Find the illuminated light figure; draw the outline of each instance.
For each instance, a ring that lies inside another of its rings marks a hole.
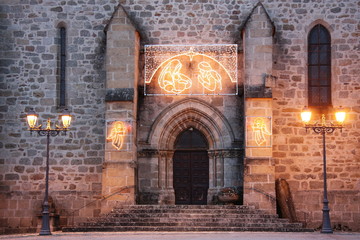
[[[263,118],[256,118],[253,122],[252,127],[256,144],[259,146],[266,142],[266,138],[265,135],[272,135],[271,132],[269,132],[266,126],[266,124]]]
[[[205,61],[198,63],[198,67],[200,72],[198,76],[198,79],[200,83],[201,83],[203,87],[210,91],[214,91],[218,88],[220,90],[222,90],[222,79],[219,73],[212,69],[211,65],[207,62],[203,62]]]
[[[179,94],[188,89],[192,87],[192,82],[190,78],[189,78],[185,75],[179,72],[181,71],[182,65],[180,61],[176,59],[170,61],[164,68],[160,74],[158,81],[160,87],[167,92],[177,94]]]
[[[120,121],[116,121],[118,122],[115,122],[113,127],[107,140],[112,141],[112,145],[118,150],[119,150],[122,148],[124,141],[124,139],[127,133],[127,128],[124,122]]]

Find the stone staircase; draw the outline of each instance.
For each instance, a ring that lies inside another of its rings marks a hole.
[[[268,214],[264,211],[254,209],[250,207],[237,205],[173,205],[169,206],[159,205],[133,205],[129,206],[121,206],[112,210],[111,212],[104,216],[92,219],[75,227],[69,227],[63,228],[63,232],[69,232],[112,231],[265,231],[288,232],[297,232],[314,231],[311,229],[307,229],[303,228],[301,223],[291,223],[286,219],[281,219],[276,215]]]

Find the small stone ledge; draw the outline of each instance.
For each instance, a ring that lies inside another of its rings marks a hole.
[[[134,99],[134,88],[112,88],[106,90],[105,102],[124,101],[133,101]]]
[[[245,164],[260,165],[269,164],[274,165],[274,159],[271,157],[246,157],[244,158],[244,162]]]
[[[272,89],[261,85],[262,86],[247,86],[245,90],[245,97],[248,98],[272,98]]]

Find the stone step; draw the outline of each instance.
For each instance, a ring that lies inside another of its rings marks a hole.
[[[109,218],[135,218],[133,217],[140,218],[193,218],[215,218],[219,217],[228,218],[243,218],[247,219],[258,218],[273,219],[277,219],[279,218],[275,215],[267,214],[248,214],[224,213],[220,214],[202,213],[153,213],[155,214],[147,213],[119,213],[115,214],[112,214],[104,217]]]
[[[247,208],[221,208],[221,205],[220,207],[214,208],[178,208],[180,207],[174,208],[176,207],[168,208],[170,207],[159,208],[149,207],[151,208],[141,207],[119,208],[114,209],[113,211],[106,215],[109,215],[119,213],[146,213],[150,214],[163,213],[197,213],[220,214],[225,214],[229,213],[240,214],[268,214],[264,211]]]
[[[168,220],[164,219],[158,220],[154,219],[148,220],[139,220],[133,219],[125,220],[107,220],[102,221],[100,220],[96,222],[90,222],[82,223],[81,226],[90,226],[105,225],[114,226],[119,225],[117,226],[128,225],[166,225],[204,225],[228,225],[249,224],[291,224],[285,220],[279,220],[267,221],[262,219],[246,220],[241,219],[237,220],[217,219],[206,220],[202,219],[184,220]],[[301,223],[300,225],[295,225],[301,227]]]
[[[293,228],[302,227],[302,225],[298,223],[278,223],[280,222],[270,223],[253,222],[247,223],[248,222],[243,223],[237,222],[239,223],[232,223],[226,222],[222,223],[212,222],[158,222],[154,223],[150,222],[107,222],[103,223],[99,222],[97,223],[88,223],[84,226],[93,227],[97,227],[102,226],[106,227],[111,226],[115,227],[120,226],[165,226],[169,226],[198,227],[220,227],[218,226],[227,227],[280,227],[284,227]]]
[[[169,209],[171,210],[165,209],[160,209],[146,210],[140,209],[122,210],[116,209],[107,215],[116,214],[131,213],[136,214],[140,213],[147,214],[159,214],[163,213],[180,214],[182,213],[187,214],[193,214],[197,213],[208,214],[231,214],[229,213],[236,214],[263,214],[268,215],[266,212],[257,210],[248,210],[240,209],[242,210],[232,209],[226,209],[224,210],[218,209]]]
[[[286,219],[270,218],[262,218],[258,217],[254,218],[214,218],[216,217],[210,218],[177,218],[173,217],[165,218],[136,218],[133,217],[129,218],[110,218],[96,219],[96,221],[88,221],[91,222],[134,222],[138,223],[147,222],[153,223],[164,222],[214,222],[218,223],[227,222],[233,223],[240,222],[256,222],[273,223],[277,222],[282,223],[286,223],[290,222]]]
[[[253,206],[239,205],[121,205],[115,208],[116,209],[255,209],[255,207]]]
[[[77,227],[64,228],[63,231],[311,231],[308,229],[303,229],[301,223],[291,223],[286,219],[280,219],[276,214],[269,214],[264,211],[258,210],[251,207],[234,205],[229,206],[219,205],[174,205],[170,206],[152,205],[133,205],[131,206],[121,206],[112,210],[111,212],[98,218],[89,219],[89,221],[81,224]]]
[[[107,227],[102,226],[98,227],[94,227],[86,228],[82,227],[72,228],[68,227],[63,229],[64,232],[110,232],[141,231],[175,231],[184,232],[211,231],[259,231],[282,232],[310,232],[314,230],[310,229],[300,228],[278,227],[274,226],[268,227],[223,227],[219,226],[215,227],[188,227],[190,226],[183,227],[175,226],[177,227],[169,226],[160,226],[162,227],[156,226],[119,226],[113,227],[109,226]]]
[[[97,221],[107,219],[110,221],[138,221],[142,222],[146,221],[150,222],[153,221],[155,222],[164,221],[211,221],[222,220],[227,219],[227,221],[258,221],[260,220],[268,222],[288,222],[288,219],[281,219],[270,215],[267,217],[263,217],[259,215],[252,215],[248,216],[238,215],[225,216],[215,215],[202,215],[182,216],[178,216],[169,214],[165,214],[161,217],[157,216],[146,215],[146,217],[143,215],[126,215],[116,217],[106,217],[89,219],[89,221]]]

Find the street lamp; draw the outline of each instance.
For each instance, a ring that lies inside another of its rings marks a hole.
[[[321,233],[333,233],[331,226],[329,211],[330,211],[328,204],[329,203],[327,195],[327,185],[326,162],[326,146],[325,137],[326,133],[333,133],[337,128],[341,131],[343,127],[343,123],[345,119],[346,113],[341,109],[337,112],[335,114],[336,119],[337,123],[335,125],[334,123],[326,124],[325,119],[325,114],[322,114],[321,123],[310,124],[311,116],[311,111],[305,107],[301,114],[302,121],[304,122],[306,130],[310,128],[316,133],[321,134],[323,139],[323,157],[324,187],[324,191],[323,210],[322,208],[323,214],[323,220]]]
[[[40,231],[39,235],[51,235],[50,227],[49,222],[49,210],[48,193],[49,171],[49,152],[50,136],[54,137],[58,135],[62,130],[66,135],[66,131],[68,131],[71,123],[71,116],[67,110],[65,109],[61,115],[62,127],[55,125],[55,128],[52,128],[50,119],[47,120],[46,128],[42,128],[42,125],[37,125],[38,115],[32,110],[29,111],[27,115],[27,122],[29,126],[29,129],[31,133],[34,131],[38,133],[41,136],[47,136],[47,143],[46,168],[45,189],[45,195],[42,207],[43,207],[42,216],[42,227]]]

